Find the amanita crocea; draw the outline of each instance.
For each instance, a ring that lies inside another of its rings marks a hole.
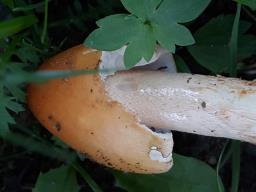
[[[127,172],[146,173],[159,173],[168,171],[172,165],[172,152],[173,142],[170,130],[174,130],[203,135],[236,139],[249,142],[256,143],[256,109],[254,105],[256,98],[256,83],[238,79],[230,78],[185,74],[171,74],[167,72],[137,69],[139,70],[118,72],[107,75],[85,75],[64,79],[56,79],[40,85],[30,85],[28,89],[28,103],[33,113],[48,130],[75,149],[101,164]],[[108,65],[113,66],[120,58],[107,53],[86,48],[80,45],[63,52],[47,61],[41,66],[39,70],[71,70],[103,68]],[[161,55],[157,55],[152,60],[161,61]],[[153,131],[148,127],[156,127],[158,131]]]

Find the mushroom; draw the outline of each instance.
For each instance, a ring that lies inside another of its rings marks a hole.
[[[203,135],[236,139],[249,142],[256,143],[256,110],[254,106],[256,99],[256,83],[238,79],[198,75],[170,73],[161,71],[144,70],[140,69],[118,72],[105,75],[100,74],[84,75],[76,77],[52,80],[44,84],[37,85],[33,84],[28,87],[28,105],[40,122],[51,132],[73,148],[86,155],[100,164],[127,172],[146,173],[159,173],[168,171],[172,165],[172,152],[173,142],[170,130],[174,130]],[[113,53],[101,52],[79,45],[61,53],[42,64],[39,70],[67,70],[92,69],[115,68],[121,61],[123,50]],[[163,61],[162,57],[169,57],[166,53],[159,48],[151,62]],[[143,61],[138,65],[144,65],[148,63]],[[157,128],[154,132],[150,127]]]

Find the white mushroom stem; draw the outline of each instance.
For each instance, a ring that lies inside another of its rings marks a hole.
[[[126,109],[136,114],[141,121],[145,125],[166,130],[174,130],[202,135],[229,138],[245,141],[252,143],[256,143],[256,82],[243,81],[239,79],[198,75],[184,74],[173,74],[157,71],[132,71],[130,72],[120,72],[108,77],[105,81],[106,90],[110,97],[124,105]]]

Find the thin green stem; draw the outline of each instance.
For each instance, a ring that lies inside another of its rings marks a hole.
[[[47,32],[48,24],[48,0],[45,0],[44,4],[45,2],[44,13],[45,11],[44,18],[44,24],[42,33],[41,38],[41,43],[44,44],[45,42]]]

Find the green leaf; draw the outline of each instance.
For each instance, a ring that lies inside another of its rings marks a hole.
[[[17,51],[13,54],[16,54],[21,60],[21,61],[25,63],[30,62],[36,64],[38,64],[40,59],[39,60],[39,56],[35,50],[31,47],[23,45],[24,46],[16,50]]]
[[[142,18],[146,20],[150,18],[155,12],[157,8],[160,4],[162,0],[127,0],[121,0],[122,3],[127,10],[134,15],[135,15],[138,17]]]
[[[7,110],[8,109],[16,113],[17,113],[24,110],[22,106],[20,104],[13,100],[13,98],[11,97],[4,96],[4,95],[0,93],[0,136],[5,135],[8,133],[9,129],[9,124],[15,124],[15,120],[13,118]],[[2,90],[2,87],[1,88]]]
[[[195,19],[206,8],[210,1],[211,0],[187,0],[183,1],[173,0],[142,0],[138,1],[134,0],[122,0],[123,5],[132,15],[117,15],[109,16],[97,22],[99,28],[92,32],[85,41],[85,45],[89,47],[105,51],[112,51],[121,47],[127,44],[127,49],[124,56],[124,62],[127,68],[131,68],[132,67],[143,58],[148,61],[152,58],[156,43],[159,42],[161,46],[172,52],[175,52],[175,45],[185,46],[193,44],[195,42],[193,36],[187,28],[179,24],[181,22],[186,22]]]
[[[194,35],[196,41],[195,45],[188,47],[188,49],[191,54],[197,61],[201,65],[214,73],[229,72],[230,56],[230,41],[234,17],[229,15],[225,16],[221,15],[211,20],[196,32]],[[255,49],[254,46],[256,46],[255,41],[251,41],[250,43],[246,41],[249,38],[254,38],[250,35],[243,35],[250,26],[247,22],[241,20],[239,28],[239,33],[238,56],[239,59],[243,59],[253,53]],[[246,52],[247,49],[251,52]]]
[[[147,61],[149,61],[152,57],[154,53],[156,44],[156,42],[152,28],[149,26],[145,26],[141,23],[137,34],[131,41],[126,50],[124,55],[124,59],[126,67],[129,68],[133,67],[134,64],[137,63],[143,58]]]
[[[37,18],[33,15],[30,15],[26,16],[20,16],[13,19],[12,19],[5,21],[0,22],[0,39],[3,38],[10,36],[19,32],[31,26],[37,22]]]
[[[79,190],[79,186],[77,182],[75,171],[69,166],[65,165],[62,166],[62,167],[54,169],[51,170],[46,173],[40,173],[35,186],[33,190],[33,192],[47,192],[45,191],[52,192],[78,192]]]
[[[18,102],[13,101],[11,97],[8,97],[6,101],[5,100],[6,108],[7,108],[16,113],[18,113],[24,110],[24,109],[21,104],[17,103]]]
[[[112,51],[120,48],[124,45],[128,43],[135,35],[137,30],[138,30],[139,23],[137,19],[135,17],[123,14],[118,14],[110,16],[109,16],[102,19],[97,22],[97,24],[100,28],[97,29],[91,33],[88,37],[85,42],[85,45],[89,47],[106,51]]]
[[[156,27],[155,31],[157,40],[162,47],[168,50],[173,53],[175,53],[176,48],[175,45],[175,36],[172,35],[172,33],[170,33],[169,29],[172,29],[168,26],[162,28],[160,27]]]
[[[22,102],[25,102],[25,94],[23,90],[22,90],[20,85],[17,84],[13,84],[7,81],[4,81],[3,79],[3,86],[8,89],[8,90],[11,94],[13,96],[18,100]],[[23,73],[24,68],[26,65],[22,63],[21,63],[10,62],[5,65],[5,72],[4,70],[5,75],[4,76],[8,73],[15,73],[15,74],[19,73]]]
[[[117,181],[117,185],[125,189],[130,192],[184,192],[217,192],[218,188],[216,180],[216,173],[211,167],[204,163],[196,159],[174,154],[174,165],[172,169],[168,172],[163,174],[149,175],[130,174],[118,172],[114,172],[114,177],[115,175]]]
[[[164,0],[157,11],[156,16],[160,21],[165,21],[183,23],[191,21],[197,18],[203,11],[208,5],[210,2],[210,0]]]
[[[256,0],[234,0],[237,2],[250,7],[252,10],[256,10]]]
[[[156,37],[158,41],[162,47],[168,49],[169,51],[174,53],[175,51],[175,44],[177,45],[184,46],[191,45],[195,43],[195,41],[192,35],[188,29],[185,26],[175,23],[170,24],[161,22],[161,23],[155,25],[155,29]]]
[[[5,103],[1,100],[0,101],[0,136],[6,135],[9,131],[9,124],[14,124],[15,122],[13,118],[6,109]],[[0,99],[2,99],[1,97]]]
[[[5,86],[14,97],[18,99],[16,100],[22,101],[20,102],[25,102],[25,92],[16,84],[11,84],[7,82],[4,83]]]

